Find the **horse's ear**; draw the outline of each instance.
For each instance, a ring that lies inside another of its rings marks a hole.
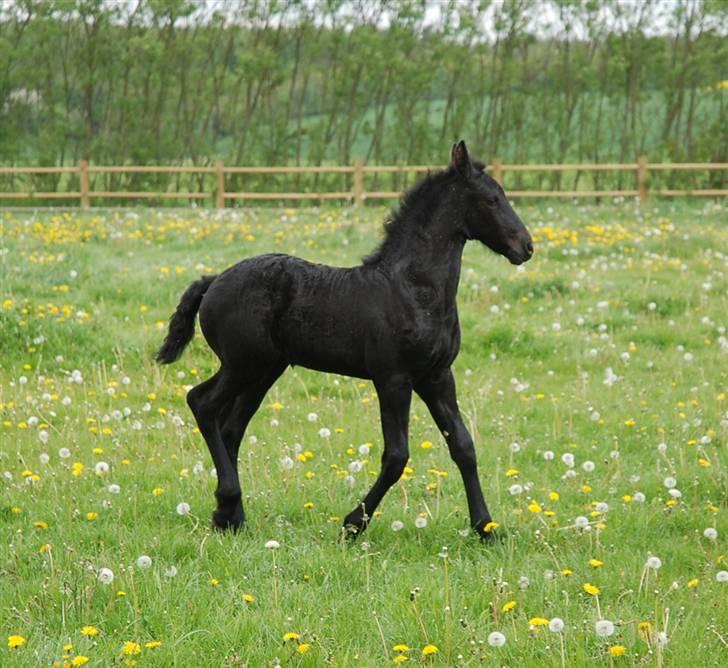
[[[466,176],[470,174],[472,168],[469,155],[464,140],[462,140],[458,143],[453,145],[451,152],[451,163],[454,169],[461,175]]]

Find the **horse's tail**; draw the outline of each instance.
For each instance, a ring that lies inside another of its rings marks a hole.
[[[194,336],[195,317],[197,313],[204,295],[216,276],[204,276],[190,285],[182,296],[175,312],[170,318],[169,331],[161,347],[155,357],[156,361],[162,364],[168,364],[177,360]]]

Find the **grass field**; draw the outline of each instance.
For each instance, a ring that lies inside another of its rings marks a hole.
[[[419,400],[412,405],[410,468],[384,501],[364,538],[352,544],[340,541],[340,523],[373,481],[382,448],[376,397],[371,383],[295,369],[280,378],[251,424],[241,450],[241,473],[249,525],[240,535],[221,535],[208,528],[215,484],[209,456],[184,401],[185,392],[217,367],[200,337],[174,366],[160,369],[151,360],[183,288],[202,273],[219,270],[243,257],[275,249],[334,264],[353,264],[373,247],[384,210],[313,209],[237,212],[0,213],[0,513],[3,539],[0,545],[0,666],[292,666],[382,666],[392,664],[527,666],[725,666],[728,661],[728,475],[728,212],[723,204],[627,203],[516,207],[535,237],[536,257],[518,270],[480,246],[467,246],[459,297],[464,346],[455,366],[462,412],[475,438],[484,490],[503,539],[487,546],[470,534],[462,485],[442,439]]]

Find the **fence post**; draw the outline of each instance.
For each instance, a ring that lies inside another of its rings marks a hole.
[[[80,204],[82,208],[86,209],[90,207],[89,184],[88,165],[88,161],[84,159],[80,161],[79,166],[80,196]]]
[[[494,159],[492,163],[493,173],[493,177],[502,187],[503,181],[503,174],[502,163],[500,159]]]
[[[354,202],[356,206],[362,206],[364,201],[364,170],[363,172],[364,163],[361,159],[354,162],[354,181],[353,185],[354,193]]]
[[[215,170],[217,183],[216,198],[216,208],[225,208],[225,181],[223,167],[224,169],[224,164],[222,160],[217,160],[215,164]]]
[[[637,164],[637,185],[640,203],[645,203],[648,197],[647,176],[647,158],[643,155],[639,157]]]

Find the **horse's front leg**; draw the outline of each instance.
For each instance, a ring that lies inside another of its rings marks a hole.
[[[482,537],[488,538],[492,535],[489,529],[486,533],[485,529],[492,520],[484,499],[477,471],[476,455],[472,438],[462,420],[457,403],[455,384],[451,369],[447,368],[415,386],[415,390],[427,406],[435,422],[445,438],[452,458],[458,467],[464,483],[468,504],[471,526]]]
[[[362,532],[366,527],[375,510],[390,487],[399,480],[409,459],[408,438],[408,426],[412,387],[408,380],[403,378],[390,378],[385,381],[379,382],[375,381],[375,386],[378,394],[384,442],[384,449],[381,461],[381,470],[376,481],[362,502],[344,519],[344,527],[350,537],[354,537]]]

